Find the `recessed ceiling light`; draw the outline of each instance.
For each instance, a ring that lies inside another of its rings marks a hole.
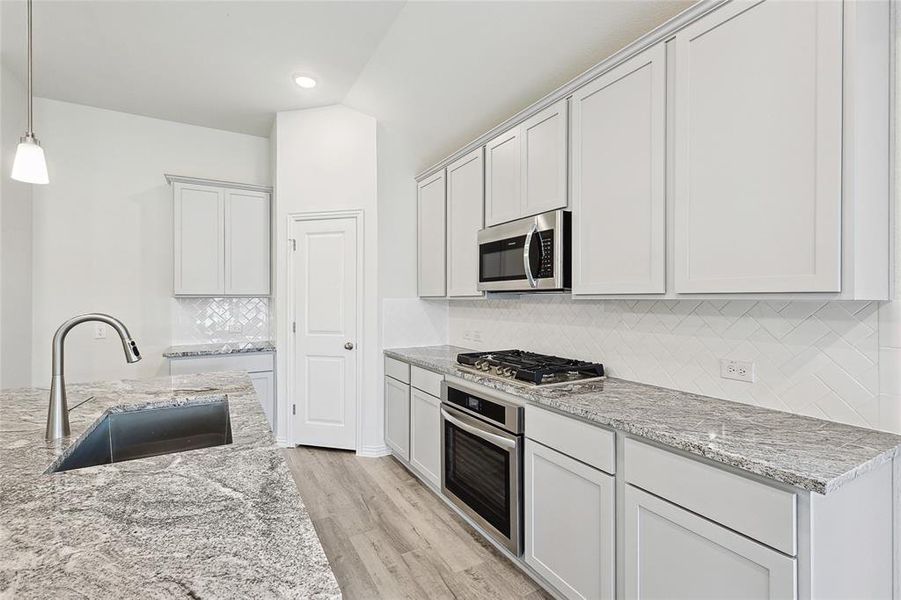
[[[313,88],[317,85],[317,81],[313,78],[309,76],[303,75],[295,75],[294,78],[295,83],[300,87],[305,89],[309,89]]]

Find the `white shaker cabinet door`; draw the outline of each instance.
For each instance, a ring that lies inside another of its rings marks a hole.
[[[174,220],[174,295],[222,295],[225,291],[224,256],[224,191],[220,188],[195,185],[176,184],[174,190],[173,216]]]
[[[418,184],[418,293],[420,297],[444,297],[446,293],[446,208],[445,170],[443,170]]]
[[[796,2],[766,1],[735,1],[687,26],[675,37],[675,233],[674,280],[676,293],[761,292],[839,292],[841,287],[842,111],[842,2]]]
[[[664,293],[666,264],[665,247],[666,209],[665,205],[666,117],[666,57],[664,44],[660,43],[617,67],[575,92],[572,98],[571,144],[572,154],[573,244],[573,294],[631,294]]]
[[[436,488],[440,487],[441,483],[440,450],[440,399],[415,388],[411,388],[411,402],[410,463],[424,478]]]
[[[454,297],[481,296],[477,288],[479,274],[478,231],[483,228],[484,189],[483,149],[479,148],[447,167],[447,295]]]
[[[661,599],[771,600],[796,598],[796,563],[794,559],[627,484],[625,491],[625,598],[646,600]]]
[[[410,435],[410,386],[387,376],[385,382],[384,404],[385,440],[386,444],[393,452],[404,460],[409,460]]]
[[[613,599],[615,590],[614,562],[615,558],[615,481],[613,477],[527,438],[525,444],[525,561],[568,599]]]
[[[225,272],[226,294],[238,295],[268,296],[270,292],[270,205],[269,194],[261,192],[238,190],[227,190],[225,201]]]
[[[485,147],[485,220],[487,227],[518,219],[521,215],[521,165],[520,128],[516,127],[490,140]]]
[[[522,149],[522,182],[520,218],[567,207],[567,101],[563,99],[524,122],[520,127],[520,134]]]

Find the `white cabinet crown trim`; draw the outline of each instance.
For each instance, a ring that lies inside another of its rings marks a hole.
[[[211,186],[212,187],[224,187],[241,190],[262,192],[271,194],[273,190],[272,186],[268,186],[253,184],[201,178],[169,174],[163,174],[168,184],[181,183],[185,184]]]

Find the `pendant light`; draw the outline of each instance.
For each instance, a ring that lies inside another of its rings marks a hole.
[[[27,128],[24,136],[20,138],[13,164],[11,176],[14,180],[35,184],[45,184],[50,183],[43,149],[34,134],[33,127],[33,104],[32,41],[32,0],[27,0]]]

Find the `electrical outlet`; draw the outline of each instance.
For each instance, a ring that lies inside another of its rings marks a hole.
[[[756,368],[753,362],[738,361],[726,359],[721,359],[720,363],[721,369],[721,378],[729,379],[752,383],[756,380]]]
[[[106,339],[107,335],[107,329],[105,324],[101,323],[94,323],[94,339]]]
[[[465,341],[476,343],[480,343],[482,339],[480,330],[466,330],[463,337]]]
[[[243,332],[243,328],[241,323],[230,323],[228,326],[228,332],[233,333],[241,333]]]

